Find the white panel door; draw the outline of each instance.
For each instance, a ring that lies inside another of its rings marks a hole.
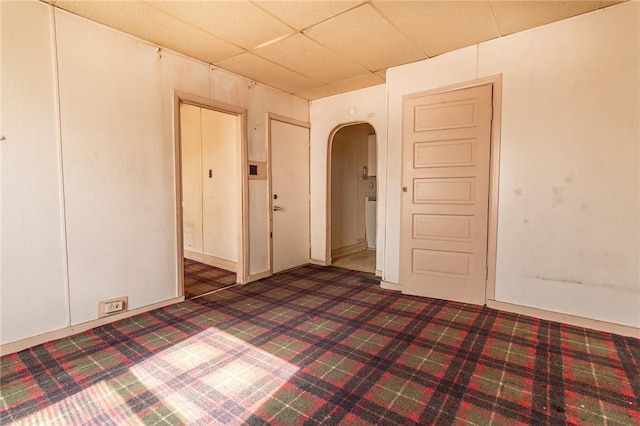
[[[271,199],[273,211],[272,238],[272,261],[273,273],[293,268],[308,263],[309,257],[309,129],[307,128],[278,121],[271,120],[271,162],[272,190]]]
[[[405,98],[403,106],[403,187],[400,260],[400,279],[404,293],[477,304],[485,303],[491,122],[492,85],[438,94]]]
[[[202,223],[202,180],[202,141],[201,118],[201,107],[185,104],[180,104],[180,117],[182,176],[183,235],[184,249],[199,252],[203,252]]]

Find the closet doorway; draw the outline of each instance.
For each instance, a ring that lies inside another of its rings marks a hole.
[[[212,293],[241,281],[243,266],[243,231],[244,227],[243,202],[244,173],[243,162],[243,111],[234,108],[210,102],[194,102],[181,99],[178,106],[179,134],[179,190],[181,201],[179,208],[181,225],[179,230],[180,240],[179,251],[182,269],[182,292],[187,299]]]
[[[339,127],[332,135],[329,146],[328,195],[328,221],[329,226],[327,238],[328,258],[333,266],[373,273],[376,271],[377,178],[377,160],[376,137],[374,128],[367,122]]]

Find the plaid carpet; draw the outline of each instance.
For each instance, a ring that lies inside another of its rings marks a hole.
[[[189,299],[198,296],[227,287],[236,283],[236,273],[208,265],[188,259],[184,259],[184,286],[185,298]]]
[[[137,316],[1,358],[0,424],[185,424],[312,425],[543,424],[640,424],[640,340],[632,339],[475,306],[404,295],[381,289],[371,274],[330,267],[308,266],[244,286],[240,286]]]

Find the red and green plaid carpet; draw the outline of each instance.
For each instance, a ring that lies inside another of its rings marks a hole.
[[[184,258],[184,293],[186,300],[195,297],[225,288],[236,283],[236,273],[214,267],[195,261]]]
[[[407,296],[381,289],[371,274],[330,267],[308,266],[247,285],[230,288],[210,295],[137,316],[1,358],[0,424],[199,424],[308,425],[589,424],[618,425],[640,424],[640,340],[457,303]]]

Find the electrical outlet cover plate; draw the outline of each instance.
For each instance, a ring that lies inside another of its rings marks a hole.
[[[113,299],[98,302],[99,303],[98,309],[99,313],[99,317],[102,317],[126,311],[128,307],[128,297],[121,297]]]

